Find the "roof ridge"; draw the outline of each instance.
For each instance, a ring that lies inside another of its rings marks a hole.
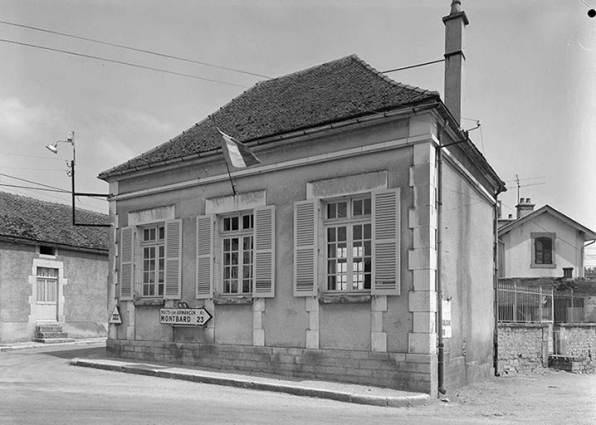
[[[415,86],[410,85],[396,81],[386,75],[359,57],[359,56],[355,54],[350,56],[351,57],[367,69],[385,81],[393,85],[415,91],[422,95],[427,94],[434,94],[440,96],[439,92],[435,90],[431,90],[425,89]]]

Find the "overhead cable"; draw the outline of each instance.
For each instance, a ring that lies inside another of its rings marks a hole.
[[[86,37],[78,36],[52,30],[4,21],[0,21],[0,24],[4,24],[37,31],[48,33],[95,43],[129,50],[176,60],[182,61],[225,70],[263,78],[271,79],[271,77],[256,73],[245,71],[238,69],[217,65],[195,60],[143,49],[136,48],[120,44],[103,41]]]
[[[37,45],[4,39],[0,39],[1,42],[41,49],[56,52],[68,54],[81,57],[129,66],[149,70],[175,75],[216,83],[239,87],[243,88],[247,88],[247,86],[237,84],[218,80],[181,73],[132,63],[110,59],[74,52]]]

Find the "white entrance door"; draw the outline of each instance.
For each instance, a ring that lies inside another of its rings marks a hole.
[[[37,289],[36,300],[38,316],[37,320],[42,321],[54,322],[58,321],[58,302],[59,298],[58,275],[58,269],[46,267],[37,267]]]

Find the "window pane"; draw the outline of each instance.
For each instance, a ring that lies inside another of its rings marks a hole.
[[[364,239],[371,239],[371,224],[366,224],[362,227],[364,227]]]
[[[239,217],[232,217],[231,220],[231,229],[229,230],[238,230],[239,228]]]
[[[363,213],[363,200],[354,200],[353,203],[353,216],[361,216]]]
[[[253,227],[253,216],[252,214],[250,215],[244,215],[242,219],[243,219],[243,229],[252,229]]]
[[[224,223],[224,231],[228,231],[231,230],[231,219],[229,218],[224,218],[223,225]]]
[[[347,258],[348,253],[347,246],[345,243],[341,243],[343,244],[338,244],[336,252],[337,257],[339,258],[343,258],[343,259]]]
[[[338,203],[337,204],[337,217],[339,218],[343,218],[347,217],[347,202],[340,202]]]
[[[146,241],[150,240],[150,234],[149,229],[144,229],[143,234],[143,240]]]
[[[340,241],[346,241],[347,239],[347,228],[345,227],[338,227],[337,230],[337,240]]]
[[[336,265],[335,261],[331,260],[329,260],[328,263],[328,274],[331,275],[332,275],[336,273]]]
[[[165,238],[165,227],[161,226],[160,228],[159,226],[159,239],[162,240]]]
[[[336,204],[332,203],[331,203],[327,205],[327,217],[328,219],[332,219],[337,217],[337,208]]]
[[[336,244],[328,244],[328,255],[327,253],[328,258],[335,258],[336,256]]]
[[[328,290],[335,290],[337,289],[336,280],[336,276],[328,276]]]
[[[353,236],[354,240],[361,240],[362,238],[362,234],[363,226],[361,225],[357,225],[353,227]]]
[[[364,200],[364,212],[363,210],[364,215],[371,215],[371,200],[372,199],[368,198]]]
[[[327,233],[327,238],[328,242],[332,242],[336,241],[336,229],[332,227],[333,228],[328,228]]]

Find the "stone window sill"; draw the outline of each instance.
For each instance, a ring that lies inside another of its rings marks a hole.
[[[343,294],[331,295],[327,294],[319,297],[319,304],[342,304],[365,303],[371,303],[372,296],[368,294]]]
[[[253,298],[251,297],[218,297],[213,299],[214,304],[217,305],[252,305],[253,303]]]
[[[158,306],[163,307],[165,303],[165,300],[163,299],[140,298],[138,298],[132,301],[135,306]]]

